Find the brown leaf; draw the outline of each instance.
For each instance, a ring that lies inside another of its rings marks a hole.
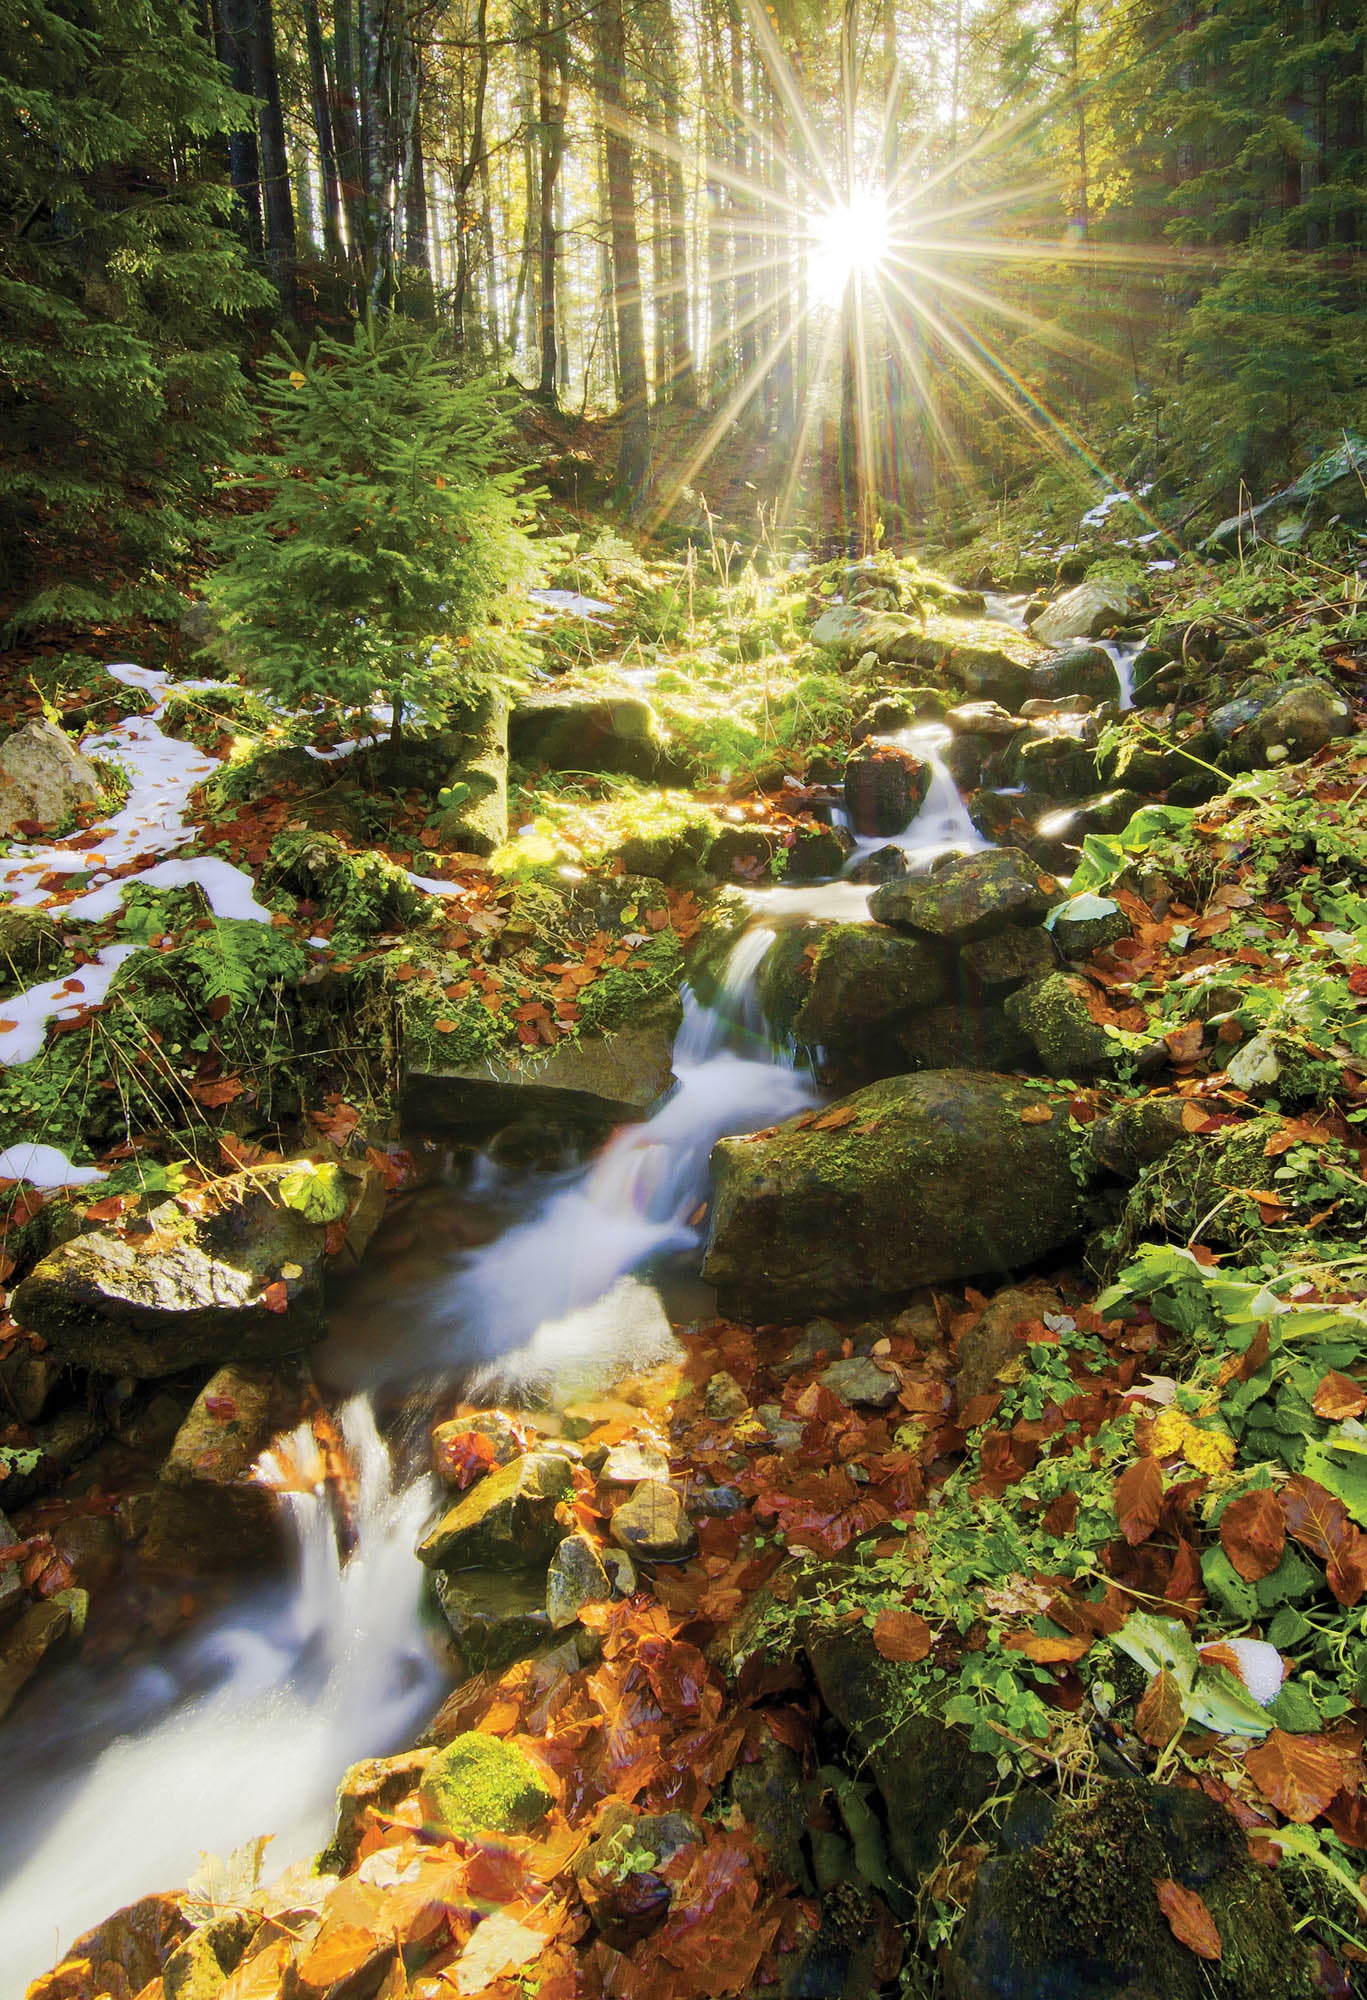
[[[217,1108],[232,1101],[243,1094],[246,1087],[240,1078],[229,1077],[190,1084],[190,1095],[198,1102],[206,1107]]]
[[[811,1121],[811,1130],[833,1130],[852,1123],[859,1114],[858,1109],[850,1103],[836,1107]]]
[[[1019,1122],[1025,1125],[1042,1125],[1053,1122],[1054,1113],[1052,1107],[1042,1102],[1026,1106],[1019,1114]]]
[[[1163,1040],[1173,1064],[1182,1065],[1195,1061],[1201,1053],[1204,1034],[1203,1024],[1198,1021],[1190,1021],[1164,1035]]]
[[[1092,1641],[1091,1635],[1048,1636],[1029,1632],[1017,1632],[1006,1636],[1002,1642],[1006,1649],[1016,1651],[1038,1664],[1056,1664],[1078,1660],[1088,1651]]]
[[[1303,1824],[1312,1821],[1334,1799],[1345,1783],[1345,1765],[1342,1751],[1316,1737],[1296,1735],[1274,1728],[1264,1742],[1246,1752],[1243,1764],[1261,1793],[1288,1819]]]
[[[1144,1457],[1134,1462],[1118,1478],[1114,1491],[1114,1505],[1118,1521],[1127,1543],[1135,1547],[1154,1533],[1161,1517],[1163,1501],[1161,1472],[1155,1459]]]
[[[288,1289],[285,1279],[278,1279],[263,1287],[261,1302],[269,1312],[284,1313],[288,1308]]]
[[[891,1608],[879,1612],[873,1627],[873,1639],[876,1650],[886,1660],[915,1663],[925,1659],[930,1653],[933,1643],[932,1629],[925,1619],[910,1610]]]
[[[1213,1917],[1200,1895],[1184,1887],[1171,1878],[1155,1878],[1154,1885],[1158,1901],[1175,1939],[1203,1959],[1218,1961],[1222,1956],[1222,1945]]]
[[[1220,1541],[1234,1568],[1245,1581],[1256,1582],[1276,1570],[1282,1558],[1286,1539],[1286,1520],[1278,1496],[1271,1489],[1258,1489],[1229,1502],[1221,1514],[1219,1528]]]
[[[1330,1371],[1323,1378],[1314,1392],[1311,1405],[1316,1414],[1330,1421],[1360,1416],[1367,1410],[1367,1394],[1357,1382],[1337,1371]]]
[[[1145,1742],[1157,1749],[1165,1749],[1181,1731],[1186,1720],[1180,1685],[1174,1675],[1164,1668],[1154,1676],[1136,1708],[1135,1727]]]

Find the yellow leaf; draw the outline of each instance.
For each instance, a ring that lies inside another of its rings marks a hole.
[[[289,379],[290,383],[293,387],[298,388],[305,386],[307,378],[304,373],[298,370],[294,370],[290,372]]]
[[[444,476],[438,474],[435,478],[435,485],[438,490],[445,490],[447,482]]]

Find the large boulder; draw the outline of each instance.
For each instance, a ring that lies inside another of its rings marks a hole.
[[[114,1376],[154,1377],[227,1361],[273,1360],[299,1352],[326,1332],[322,1288],[325,1229],[281,1201],[278,1184],[293,1171],[286,1165],[219,1183],[220,1206],[211,1215],[191,1216],[170,1200],[152,1212],[146,1234],[95,1231],[78,1236],[50,1251],[16,1290],[11,1308],[19,1325],[43,1337],[64,1362]]]
[[[269,1566],[283,1550],[272,1494],[250,1478],[253,1466],[276,1429],[278,1384],[268,1369],[226,1366],[212,1376],[179,1429],[154,1491],[143,1556],[151,1566],[195,1573]]]
[[[600,694],[553,691],[525,696],[512,711],[508,732],[509,752],[518,761],[564,771],[612,772],[647,778],[656,774],[666,748],[652,706],[634,691]]]
[[[902,935],[877,925],[829,922],[815,922],[781,932],[760,973],[760,987],[767,1018],[776,1032],[806,1047],[840,1048],[864,1046],[870,1033],[890,1028],[914,1010],[934,1005],[946,996],[946,954],[943,946],[927,938]]]
[[[962,856],[929,876],[892,880],[878,887],[870,897],[869,912],[877,921],[910,932],[963,944],[992,935],[1011,924],[1038,925],[1058,898],[1058,884],[1015,848]]]
[[[1351,706],[1345,697],[1324,680],[1312,679],[1277,688],[1270,685],[1267,698],[1249,700],[1249,719],[1236,718],[1229,739],[1228,760],[1239,771],[1305,761],[1333,740],[1353,733]],[[1212,718],[1212,727],[1221,735],[1220,719],[1237,711],[1242,705],[1236,701]]]
[[[1202,2000],[1216,1988],[1230,2000],[1302,2000],[1315,1991],[1307,1949],[1299,1939],[1275,1872],[1251,1858],[1247,1841],[1228,1809],[1197,1790],[1101,1778],[1080,1799],[1061,1803],[1041,1841],[983,1863],[962,1928],[957,1931],[945,1965],[947,1990],[954,2000],[1135,2000],[1158,1994],[1165,2000]],[[1165,1883],[1198,1895],[1211,1917],[1223,1950],[1215,1982],[1209,1964],[1176,1936],[1156,1892]]]
[[[920,1286],[1025,1266],[1073,1239],[1082,1224],[1081,1190],[1072,1170],[1066,1110],[1026,1085],[991,1073],[951,1070],[874,1082],[815,1119],[808,1113],[766,1134],[720,1141],[712,1155],[715,1189],[704,1275],[719,1289],[723,1310],[746,1319],[788,1319],[851,1308]]]
[[[835,654],[842,661],[853,662],[872,652],[880,664],[907,663],[914,659],[924,631],[921,622],[904,614],[861,603],[845,603],[828,607],[812,625],[811,638],[814,644]]]
[[[1140,608],[1144,594],[1140,583],[1111,575],[1090,577],[1067,592],[1032,621],[1029,628],[1032,636],[1046,646],[1062,647],[1067,641],[1078,638],[1095,638],[1112,627],[1126,623]]]
[[[1097,702],[1120,699],[1120,681],[1112,656],[1100,646],[1074,645],[1065,647],[1042,662],[1031,674],[1031,698],[1056,699],[1079,695]]]
[[[854,751],[846,763],[843,782],[845,807],[856,836],[884,838],[901,833],[916,814],[928,791],[931,773],[929,765],[896,746],[867,742]]]
[[[1031,692],[1031,673],[1045,657],[1043,649],[1028,635],[994,622],[931,616],[910,661],[948,679],[970,697],[998,702],[1014,713]]]
[[[442,1513],[417,1546],[420,1560],[433,1569],[456,1571],[484,1568],[532,1568],[544,1571],[569,1526],[558,1518],[558,1508],[574,1493],[571,1461],[556,1452],[531,1452],[489,1474]]]
[[[1087,1001],[1090,990],[1085,979],[1057,970],[1011,994],[1004,1003],[1007,1018],[1028,1038],[1045,1070],[1052,1076],[1077,1078],[1095,1074],[1112,1065],[1118,1049],[1089,1012]]]
[[[74,748],[58,725],[45,717],[32,719],[0,744],[0,836],[31,828],[44,831],[61,825],[81,803],[98,801],[101,790],[99,774],[93,763]]]
[[[547,1051],[466,1063],[439,1063],[429,1044],[417,1043],[413,1058],[405,1064],[401,1103],[406,1122],[424,1128],[492,1131],[524,1119],[557,1125],[612,1124],[646,1118],[672,1085],[672,1047],[681,1017],[681,1002],[672,994],[644,1004],[635,1018],[610,1033],[582,1031]]]

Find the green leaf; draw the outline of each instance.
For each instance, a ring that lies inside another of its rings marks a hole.
[[[1292,1733],[1317,1733],[1323,1727],[1323,1719],[1316,1704],[1306,1689],[1294,1682],[1286,1682],[1266,1712],[1269,1719],[1277,1728]]]
[[[1185,1692],[1193,1683],[1200,1668],[1199,1656],[1185,1628],[1177,1621],[1158,1618],[1146,1613],[1134,1612],[1113,1638],[1112,1643],[1152,1675],[1160,1671],[1170,1672]]]
[[[1352,1433],[1362,1429],[1361,1425],[1350,1426],[1346,1424],[1329,1437],[1306,1444],[1302,1468],[1306,1476],[1320,1484],[1342,1501],[1352,1516],[1361,1525],[1367,1528],[1367,1442]]]
[[[1265,1735],[1271,1726],[1267,1713],[1249,1692],[1237,1675],[1222,1666],[1203,1664],[1195,1685],[1187,1699],[1187,1709],[1192,1720],[1222,1734]]]
[[[307,1164],[282,1177],[277,1185],[283,1203],[312,1222],[324,1226],[340,1219],[347,1213],[349,1198],[344,1176],[336,1163],[327,1162],[317,1165]]]

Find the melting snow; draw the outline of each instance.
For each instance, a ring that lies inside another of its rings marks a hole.
[[[96,960],[61,978],[38,984],[12,999],[0,1003],[0,1065],[13,1066],[27,1062],[37,1055],[43,1044],[49,1019],[70,1020],[103,1001],[117,967],[139,948],[132,944],[119,944],[102,949]]]
[[[48,1189],[87,1184],[104,1180],[107,1176],[103,1171],[92,1166],[73,1165],[61,1150],[50,1145],[22,1142],[0,1151],[0,1179],[26,1181],[39,1188]]]
[[[530,600],[552,612],[597,621],[615,616],[615,607],[609,603],[572,591],[561,589],[531,589],[527,594]]]

